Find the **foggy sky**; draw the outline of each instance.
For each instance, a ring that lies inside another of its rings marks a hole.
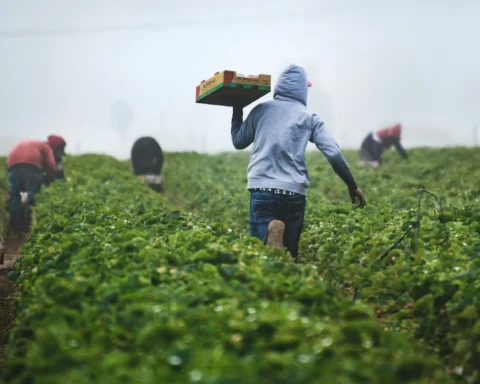
[[[342,147],[357,148],[368,132],[398,121],[404,125],[404,142],[406,146],[431,145],[473,145],[473,124],[480,124],[480,1],[345,0],[247,1],[179,0],[172,1],[120,0],[0,0],[0,137],[33,137],[42,139],[53,132],[67,138],[69,152],[98,152],[126,158],[133,141],[142,134],[154,135],[166,151],[191,150],[210,152],[233,150],[230,135],[231,108],[195,104],[195,86],[219,70],[232,69],[244,74],[272,73],[274,82],[280,70],[292,61],[305,65],[314,86],[309,89],[308,108],[324,120]],[[272,93],[259,100],[266,101],[273,97]],[[126,132],[122,138],[115,127]]]

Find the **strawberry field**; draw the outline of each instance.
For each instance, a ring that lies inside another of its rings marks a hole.
[[[248,154],[240,153],[208,156],[191,153],[166,154],[165,195],[157,195],[133,177],[129,164],[106,156],[88,155],[68,158],[65,165],[68,182],[55,184],[38,194],[34,230],[9,276],[18,289],[15,327],[10,333],[1,380],[6,383],[313,383],[429,383],[480,382],[480,179],[477,169],[480,153],[477,149],[412,149],[410,162],[400,162],[394,152],[389,154],[380,170],[355,169],[355,153],[346,152],[360,187],[366,192],[368,206],[361,211],[351,206],[345,187],[318,152],[307,154],[312,183],[307,203],[307,219],[300,246],[300,263],[295,265],[287,254],[266,248],[259,241],[248,236],[248,193],[245,189]],[[434,197],[424,194],[421,206],[421,222],[417,245],[418,189],[425,189],[442,198],[443,211]]]

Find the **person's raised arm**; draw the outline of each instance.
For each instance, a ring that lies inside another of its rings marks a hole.
[[[243,107],[234,106],[231,124],[231,130],[232,142],[234,147],[239,150],[247,148],[251,144],[253,143],[255,135],[254,121],[254,117],[256,112],[256,108],[253,109],[245,121],[243,121]]]
[[[400,140],[398,140],[394,142],[394,145],[397,151],[401,156],[404,160],[408,159],[408,155],[406,151],[403,147],[400,142]]]
[[[335,172],[347,186],[353,204],[358,197],[360,207],[364,207],[366,203],[365,198],[362,192],[358,187],[337,142],[326,128],[324,123],[314,114],[312,123],[313,127],[312,135],[310,141],[314,143],[327,159]]]

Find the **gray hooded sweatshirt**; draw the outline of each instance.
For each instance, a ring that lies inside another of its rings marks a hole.
[[[308,90],[308,82],[306,73],[302,66],[291,64],[281,74],[274,89],[274,99],[270,101],[257,105],[243,123],[243,108],[234,106],[231,129],[232,142],[236,149],[245,149],[253,142],[253,151],[248,168],[248,189],[267,188],[280,189],[305,195],[310,184],[305,158],[306,147],[309,141],[314,143],[329,161],[335,171],[348,186],[350,190],[355,190],[357,187],[338,145],[317,115],[309,112],[306,107]]]

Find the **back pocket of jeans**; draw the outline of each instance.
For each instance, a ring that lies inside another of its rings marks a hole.
[[[289,222],[296,222],[302,220],[303,220],[304,216],[305,208],[305,203],[303,202],[289,202],[287,211],[286,216],[286,221]]]
[[[252,200],[252,220],[258,223],[271,221],[273,218],[273,207],[271,202],[269,201],[257,200]]]

